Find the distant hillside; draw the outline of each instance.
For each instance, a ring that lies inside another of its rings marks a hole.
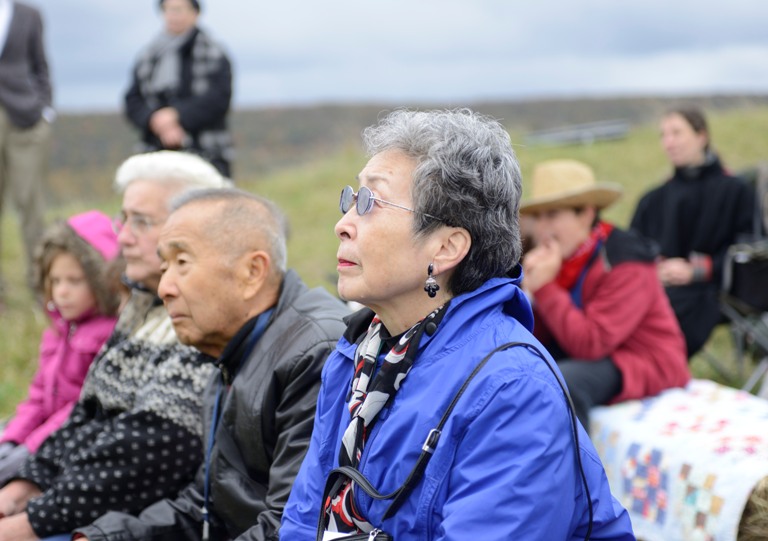
[[[390,104],[367,104],[363,105],[321,105],[312,107],[241,110],[230,115],[238,155],[235,165],[235,178],[251,180],[277,168],[305,163],[344,147],[359,145],[359,134],[364,127],[373,123],[384,112],[395,108]],[[745,96],[600,98],[586,99],[537,100],[466,104],[418,104],[419,108],[467,106],[501,120],[510,131],[522,133],[572,124],[614,119],[623,119],[633,124],[652,122],[668,107],[683,103],[698,105],[707,111],[739,109],[768,104],[768,95],[744,95]],[[62,114],[54,126],[52,174],[56,179],[52,184],[49,200],[59,202],[79,193],[99,197],[110,194],[111,176],[115,167],[132,152],[137,135],[120,114]]]

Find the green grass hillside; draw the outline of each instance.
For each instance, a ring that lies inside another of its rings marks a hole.
[[[241,135],[238,186],[271,198],[283,208],[290,220],[292,232],[289,241],[289,265],[297,270],[308,284],[323,286],[334,293],[336,240],[332,228],[338,217],[338,193],[345,184],[354,184],[354,178],[365,162],[358,142],[359,126],[350,120],[343,134],[333,130],[332,144],[321,146],[314,139],[301,155],[296,146],[292,160],[284,139],[279,143],[278,163],[262,166],[254,160],[269,154],[268,137],[257,148],[243,147]],[[652,186],[662,181],[669,172],[669,166],[659,146],[656,120],[637,121],[626,139],[581,146],[527,146],[522,143],[531,123],[516,123],[508,116],[504,116],[526,179],[537,162],[552,158],[571,158],[584,161],[593,166],[599,179],[617,182],[626,188],[623,199],[605,212],[605,218],[626,227],[639,196]],[[0,351],[4,358],[0,366],[0,417],[9,415],[17,402],[25,396],[28,384],[35,369],[38,342],[46,321],[24,285],[19,235],[14,214],[8,211],[2,217],[0,263],[9,288],[6,305],[0,316]],[[91,154],[70,156],[62,151],[68,140],[77,145],[77,137],[68,138],[61,130],[79,133],[75,121],[69,118],[59,129],[58,152],[50,178],[50,221],[90,208],[98,208],[112,214],[119,208],[119,200],[109,192],[112,173],[124,154],[107,146]],[[730,169],[738,171],[768,158],[768,105],[751,103],[728,110],[714,109],[709,115],[715,146]],[[98,134],[99,130],[120,132],[120,145],[129,145],[124,129],[88,120],[88,129]],[[713,350],[725,358],[731,354],[724,328],[712,341]],[[696,375],[704,377],[714,377],[703,359],[695,359],[693,365]],[[376,118],[372,108],[363,117],[368,124]],[[596,119],[577,117],[579,122]],[[589,105],[599,110],[599,103]]]

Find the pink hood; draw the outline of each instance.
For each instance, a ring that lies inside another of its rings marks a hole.
[[[112,221],[108,216],[101,212],[96,210],[92,210],[73,216],[67,220],[68,225],[84,240],[94,248],[108,261],[114,259],[119,252],[119,246],[117,240],[117,235],[114,230],[112,225]]]

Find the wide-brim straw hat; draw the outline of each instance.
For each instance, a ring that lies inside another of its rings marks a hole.
[[[593,170],[585,164],[574,160],[550,160],[539,164],[534,169],[531,182],[531,197],[521,203],[520,213],[530,213],[559,208],[577,208],[587,206],[595,206],[598,210],[608,206],[617,200],[621,195],[623,190],[620,184],[605,182],[597,182]]]

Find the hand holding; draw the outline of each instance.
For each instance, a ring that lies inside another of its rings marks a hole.
[[[523,261],[523,269],[524,273],[523,286],[525,290],[534,293],[543,286],[550,282],[554,281],[562,265],[562,252],[559,244],[554,239],[548,239],[538,245],[527,253]]]
[[[163,107],[153,112],[150,117],[149,122],[149,129],[159,136],[161,132],[162,132],[169,128],[179,124],[178,112],[173,107]]]
[[[677,286],[690,284],[692,282],[694,273],[693,267],[690,262],[683,258],[671,258],[657,262],[657,273],[662,283],[666,286]]]
[[[9,517],[23,512],[29,500],[41,494],[39,487],[33,483],[25,480],[13,480],[0,490],[0,517]]]
[[[164,148],[171,149],[182,148],[186,133],[180,123],[179,118],[178,111],[171,107],[165,107],[155,111],[151,116],[149,122],[149,128],[161,141]]]
[[[39,539],[30,525],[28,517],[26,513],[22,513],[9,517],[0,519],[0,541],[39,541]]]
[[[171,126],[167,128],[158,135],[165,149],[173,150],[182,148],[186,134],[181,126],[177,125],[175,126]]]

